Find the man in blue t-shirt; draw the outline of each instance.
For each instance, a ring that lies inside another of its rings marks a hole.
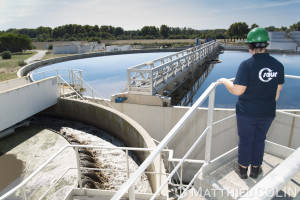
[[[234,82],[224,78],[219,79],[218,82],[222,83],[233,94],[239,96],[236,106],[236,110],[237,126],[239,138],[238,155],[238,163],[234,169],[239,176],[244,180],[248,177],[247,173],[248,167],[251,163],[250,177],[257,178],[262,171],[261,165],[263,160],[264,148],[266,136],[270,126],[275,117],[276,107],[276,101],[278,98],[284,82],[284,68],[281,63],[266,52],[266,48],[268,45],[269,38],[268,33],[264,28],[255,28],[248,33],[246,42],[249,48],[249,52],[252,56],[252,57],[242,62],[239,67]]]

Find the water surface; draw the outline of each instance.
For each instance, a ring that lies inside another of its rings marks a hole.
[[[216,64],[213,69],[207,77],[193,98],[194,103],[208,87],[212,82],[214,82],[220,78],[234,78],[241,62],[251,57],[249,53],[245,52],[241,52],[225,51],[225,53],[219,55],[219,59],[222,60],[222,63]],[[277,108],[286,109],[300,109],[300,80],[286,78],[283,87],[280,97],[277,103]],[[300,76],[300,55],[270,54],[274,57],[280,61],[284,65],[285,69],[285,74]],[[234,108],[237,100],[237,96],[233,95],[227,91],[224,85],[217,86],[215,98],[215,106],[221,108]],[[203,102],[203,107],[207,107],[207,101]]]
[[[51,69],[60,68],[79,69],[83,70],[83,79],[105,98],[110,99],[111,95],[123,92],[126,86],[127,80],[127,69],[136,65],[162,57],[175,53],[173,52],[159,52],[157,53],[144,53],[132,54],[114,55],[99,57],[88,58],[84,59],[74,60],[63,62],[50,65],[37,69],[36,72],[40,72]],[[38,80],[42,78],[42,75],[33,75],[34,79]],[[51,74],[56,76],[56,71]],[[63,78],[68,79],[67,74]]]
[[[133,54],[115,55],[82,59],[69,61],[50,65],[36,70],[37,72],[44,71],[48,69],[61,68],[79,69],[83,70],[83,79],[86,81],[105,98],[110,99],[110,96],[114,94],[123,92],[126,86],[127,78],[127,68],[149,61],[169,55],[175,52],[160,53],[147,53]],[[223,77],[226,78],[234,78],[237,70],[242,61],[251,57],[250,53],[244,52],[225,51],[225,53],[220,55],[219,58],[223,63],[216,64],[206,79],[193,98],[193,102],[195,102],[211,83]],[[300,94],[299,90],[300,86],[300,80],[286,79],[284,86],[277,104],[277,108],[296,109],[300,109]],[[300,55],[271,54],[284,65],[286,74],[300,76]],[[216,98],[215,103],[216,107],[230,108],[234,108],[237,100],[237,97],[229,93],[224,86],[219,86],[216,90]],[[42,79],[41,75],[35,75],[34,79]],[[207,107],[207,101],[202,105]],[[54,71],[52,75],[56,75]],[[68,75],[65,75],[66,80]]]

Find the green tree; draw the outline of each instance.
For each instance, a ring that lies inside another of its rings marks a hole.
[[[49,36],[50,36],[52,31],[52,28],[48,27],[43,27],[41,26],[35,29],[36,36],[37,35],[45,34]]]
[[[100,32],[100,29],[98,25],[95,25],[92,30],[97,33]]]
[[[159,32],[160,35],[164,38],[168,38],[169,36],[170,28],[166,25],[161,25]]]
[[[158,28],[157,28],[154,26],[144,26],[141,30],[141,35],[148,39],[153,38],[157,38],[159,34]]]
[[[116,37],[122,35],[123,35],[124,31],[124,29],[120,27],[116,27],[114,31],[114,36]]]
[[[0,52],[5,51],[18,52],[22,52],[23,50],[27,50],[32,49],[32,43],[30,38],[26,35],[16,34],[10,33],[0,34]]]
[[[231,38],[234,37],[241,38],[245,38],[249,31],[248,25],[244,22],[235,22],[237,23],[232,24],[229,28],[227,32],[228,32],[228,34]]]
[[[115,28],[111,26],[103,25],[100,27],[100,32],[112,34],[114,34]]]
[[[250,30],[251,30],[255,28],[260,27],[255,23],[251,25]]]
[[[281,26],[282,27],[278,30],[283,31],[285,31],[289,28]]]
[[[278,31],[278,29],[274,26],[270,26],[265,28],[266,30],[271,32]]]
[[[300,31],[300,21],[290,26],[290,30],[293,31]]]

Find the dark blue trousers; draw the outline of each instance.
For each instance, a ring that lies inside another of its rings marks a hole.
[[[259,166],[262,164],[264,152],[265,143],[266,135],[275,117],[267,118],[251,118],[240,115],[236,115],[239,140],[238,153],[238,161],[240,165],[247,166],[250,164],[253,166]]]

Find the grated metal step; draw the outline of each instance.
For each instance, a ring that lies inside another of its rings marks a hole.
[[[270,172],[280,164],[284,159],[278,157],[268,153],[265,153],[263,162],[262,166],[263,172],[255,179],[248,177],[248,179],[242,179],[234,172],[233,168],[238,159],[236,158],[226,163],[221,167],[216,170],[210,174],[197,180],[194,185],[195,189],[202,193],[203,197],[211,199],[238,199],[241,195],[245,193],[263,178]],[[280,198],[285,197],[289,199],[300,198],[300,172],[298,172],[279,192],[274,198]],[[273,192],[277,193],[277,191],[271,191],[270,187],[270,193]],[[250,171],[248,170],[248,176]]]

